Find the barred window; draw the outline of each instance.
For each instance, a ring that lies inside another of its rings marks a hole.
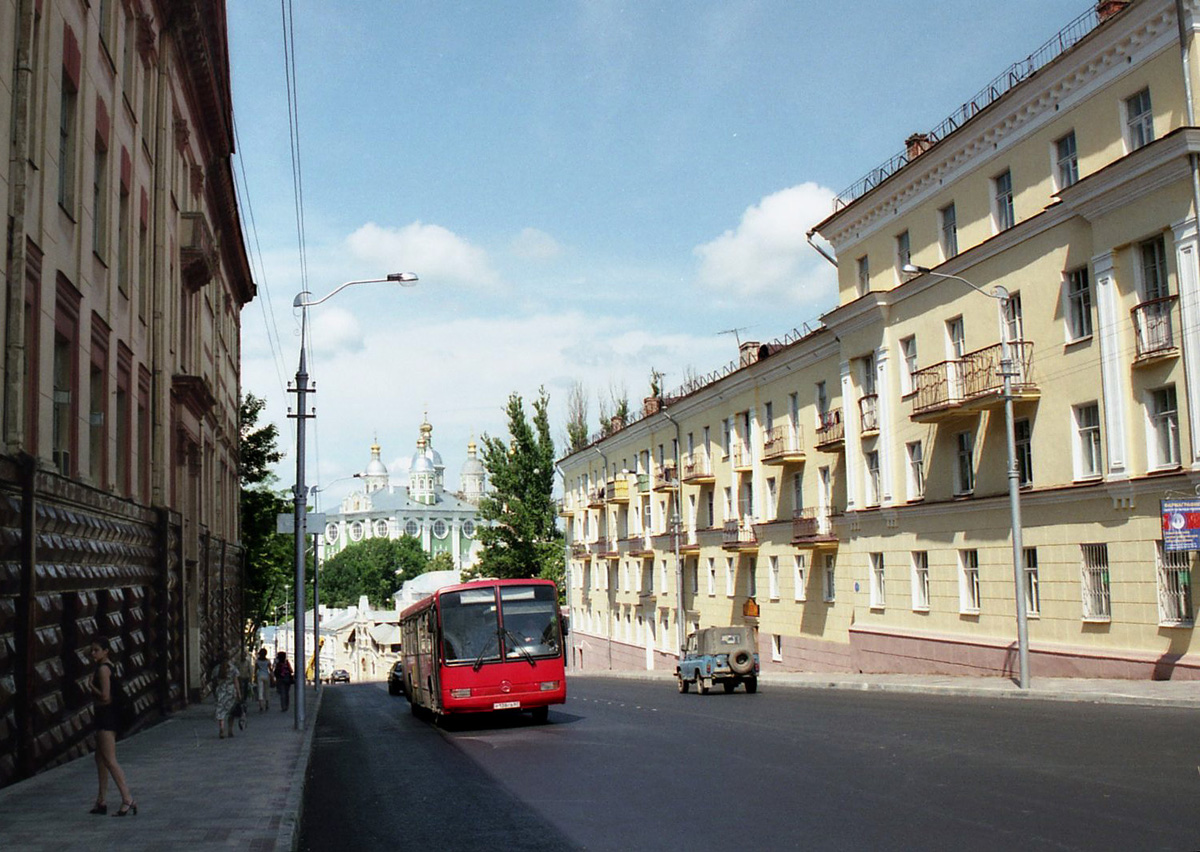
[[[1082,615],[1085,620],[1100,621],[1111,621],[1110,577],[1107,544],[1081,544],[1081,571]]]
[[[1156,542],[1157,577],[1159,612],[1159,622],[1161,626],[1190,627],[1194,622],[1191,583],[1191,553],[1184,551],[1165,551],[1162,542]]]

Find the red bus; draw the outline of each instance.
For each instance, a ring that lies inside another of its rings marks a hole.
[[[403,688],[414,713],[429,712],[436,718],[444,715],[530,709],[536,722],[546,722],[550,705],[566,702],[564,626],[560,617],[555,583],[540,579],[488,579],[444,587],[402,612],[400,623],[404,673]]]

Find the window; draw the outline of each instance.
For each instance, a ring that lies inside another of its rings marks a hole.
[[[908,395],[917,392],[915,376],[918,370],[918,357],[915,336],[909,336],[901,339],[900,343],[904,366],[901,376],[901,390],[903,395]]]
[[[711,528],[715,526],[714,490],[710,489],[705,492],[705,503],[707,518],[707,527]]]
[[[732,440],[732,422],[730,418],[725,418],[722,422],[722,448],[725,458],[729,456],[731,450]]]
[[[1161,235],[1139,243],[1140,265],[1144,302],[1164,298],[1170,295],[1167,273],[1164,239]]]
[[[867,293],[870,289],[870,274],[868,257],[864,255],[856,260],[856,284],[859,295]]]
[[[666,559],[662,559],[660,562],[660,586],[664,591],[669,587],[668,564]]]
[[[68,71],[64,67],[60,100],[60,123],[58,161],[58,202],[74,219],[76,154],[77,144],[77,89]]]
[[[1031,487],[1033,483],[1032,454],[1032,432],[1031,421],[1027,418],[1014,421],[1014,428],[1016,459],[1018,475],[1018,483],[1020,487]]]
[[[725,576],[726,596],[732,598],[735,593],[735,583],[736,577],[734,565],[734,561],[732,557],[726,557],[725,564]]]
[[[823,582],[823,598],[825,602],[835,602],[835,583],[836,557],[831,554],[825,554],[825,558]]]
[[[1068,341],[1077,341],[1091,336],[1093,332],[1092,317],[1092,300],[1087,266],[1067,272],[1066,289],[1068,336]]]
[[[948,356],[951,360],[961,360],[965,355],[965,330],[962,316],[956,316],[946,321],[945,325],[946,329]]]
[[[448,532],[448,527],[445,521],[440,518],[433,523],[432,530],[434,536],[440,539],[445,538]]]
[[[1102,463],[1099,406],[1094,402],[1074,407],[1073,411],[1075,420],[1076,446],[1075,474],[1077,479],[1102,476]]]
[[[912,607],[914,611],[928,611],[930,599],[928,557],[927,551],[913,551],[912,556]]]
[[[780,596],[779,571],[778,557],[773,555],[769,557],[769,596],[771,600],[779,600]]]
[[[1038,568],[1038,557],[1036,548],[1025,548],[1023,553],[1025,608],[1028,615],[1040,616],[1040,590]]]
[[[950,259],[958,254],[956,211],[955,205],[952,203],[939,210],[940,226],[940,243],[944,259]]]
[[[771,638],[771,648],[772,660],[776,662],[781,662],[783,658],[782,651],[782,637],[775,633]]]
[[[151,374],[144,364],[138,366],[138,382],[137,419],[139,455],[139,479],[140,497],[144,503],[149,504],[151,499],[151,479],[152,467],[149,449],[151,432],[150,410]]]
[[[1159,611],[1159,624],[1163,626],[1193,626],[1193,618],[1191,582],[1191,553],[1182,551],[1165,551],[1161,542],[1156,542],[1156,556]]]
[[[921,440],[906,444],[908,476],[908,500],[913,501],[923,499],[925,484],[923,468],[923,448]]]
[[[710,556],[707,561],[707,592],[710,597],[715,596],[716,582],[716,574],[715,559]]]
[[[387,537],[388,533],[388,522],[383,519],[377,519],[374,524],[374,536],[381,538]]]
[[[97,133],[93,162],[93,196],[92,200],[93,222],[93,251],[103,262],[108,258],[108,162],[107,147],[102,137]]]
[[[1110,581],[1107,544],[1081,544],[1081,570],[1082,616],[1085,621],[1109,621],[1111,616]]]
[[[1007,230],[1015,224],[1011,170],[1006,170],[993,179],[993,211],[995,228],[997,232]]]
[[[420,524],[415,520],[408,520],[405,525],[405,534],[414,538],[419,537],[421,530]],[[586,531],[583,537],[586,538]]]
[[[819,429],[823,424],[823,415],[827,414],[829,409],[829,403],[826,385],[826,381],[818,381],[815,386],[817,423]]]
[[[794,601],[806,601],[806,584],[807,580],[806,571],[806,555],[802,554],[795,554],[793,557],[793,567]]]
[[[975,436],[973,432],[968,431],[957,433],[955,440],[957,449],[956,460],[955,495],[970,495],[974,488],[973,454],[974,448]]]
[[[1175,387],[1172,385],[1151,391],[1149,395],[1150,447],[1150,463],[1155,468],[1177,467],[1180,463],[1180,454],[1177,405]]]
[[[117,285],[119,292],[127,298],[130,291],[130,244],[129,235],[131,210],[130,193],[128,187],[122,183],[118,198],[117,235]]]
[[[1125,100],[1126,124],[1128,136],[1127,140],[1129,151],[1134,151],[1148,144],[1154,140],[1153,116],[1149,89],[1146,88]]]
[[[766,481],[767,498],[766,513],[766,519],[772,519],[778,517],[777,486],[777,481],[775,477],[768,477]]]
[[[802,483],[803,483],[802,473],[797,472],[792,475],[792,484],[793,510],[794,514],[800,513],[804,507]]]
[[[108,377],[108,342],[109,330],[98,316],[93,313],[92,322],[92,346],[89,375],[89,476],[93,485],[100,489],[108,486],[107,456],[108,445],[107,424]]]
[[[880,482],[879,451],[870,451],[865,454],[865,459],[867,475],[867,505],[880,505]]]
[[[1055,159],[1058,189],[1062,190],[1076,183],[1079,179],[1075,132],[1073,130],[1055,142]]]
[[[1023,315],[1021,297],[1019,292],[1014,292],[1002,303],[1005,326],[1008,342],[1022,341],[1024,337],[1023,330]]]
[[[355,542],[361,541],[364,534],[364,525],[362,521],[355,521],[350,526],[349,530],[351,539]]]
[[[693,560],[691,563],[690,578],[690,586],[693,597],[699,594],[699,567],[698,560]]]
[[[885,605],[885,583],[883,554],[879,552],[869,553],[870,569],[870,606],[874,609],[883,609]]]
[[[907,265],[911,263],[911,248],[909,231],[906,230],[895,237],[896,268],[898,276],[903,276],[902,269]]]
[[[978,554],[976,549],[959,550],[959,572],[960,614],[978,614],[980,610],[980,582],[979,577]]]
[[[78,436],[77,424],[79,375],[74,355],[78,342],[80,296],[68,282],[60,277],[56,304],[52,370],[52,431],[51,435],[52,457],[59,473],[65,476],[75,476],[77,472],[75,461]]]

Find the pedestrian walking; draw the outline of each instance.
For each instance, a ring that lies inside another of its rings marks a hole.
[[[119,725],[119,682],[114,665],[110,658],[111,644],[107,637],[99,636],[91,643],[90,652],[96,666],[90,685],[94,698],[94,715],[97,722],[95,756],[98,773],[98,792],[96,802],[89,813],[99,815],[107,814],[106,794],[107,782],[110,774],[122,798],[121,807],[113,816],[137,815],[137,807],[116,756],[116,735]]]
[[[271,666],[266,647],[261,647],[258,652],[254,667],[254,671],[256,690],[256,695],[259,706],[260,712],[264,712],[269,709],[269,689],[272,677]]]
[[[216,669],[214,691],[216,702],[215,717],[219,727],[219,738],[226,738],[226,728],[228,725],[228,736],[232,738],[234,734],[232,719],[235,708],[241,701],[241,688],[237,665],[227,656]]]
[[[294,676],[292,668],[285,651],[278,651],[276,658],[274,672],[276,687],[279,694],[281,705],[281,712],[286,712],[289,708],[290,694]]]

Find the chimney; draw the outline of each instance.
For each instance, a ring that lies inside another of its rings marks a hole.
[[[1125,9],[1129,4],[1129,0],[1100,0],[1096,6],[1096,11],[1101,24]]]
[[[905,140],[907,158],[910,162],[928,150],[932,144],[927,133],[914,133]]]
[[[739,367],[744,367],[757,362],[759,359],[759,350],[760,344],[756,341],[747,341],[742,343],[739,348]]]

